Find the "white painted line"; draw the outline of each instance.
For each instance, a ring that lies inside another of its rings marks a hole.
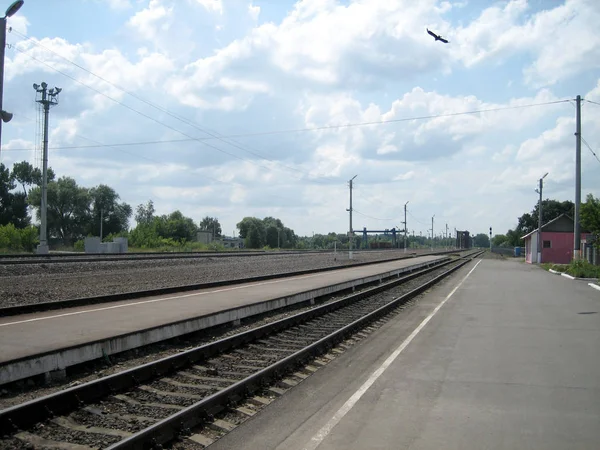
[[[599,292],[600,290],[600,285],[599,285],[595,283],[588,283],[588,285],[594,289],[598,290]]]
[[[154,303],[191,297],[231,291],[253,287],[281,283],[292,280],[300,280],[344,271],[345,269],[341,269],[331,271],[323,272],[307,275],[262,282],[248,284],[244,284],[232,287],[202,292],[198,292],[149,300],[140,301],[123,304],[91,309],[35,318],[5,323],[0,323],[0,327],[15,325],[70,316],[90,313],[114,309],[129,307],[144,304]],[[400,267],[389,271],[402,269],[406,267]],[[428,260],[423,263],[428,263]]]
[[[572,276],[565,273],[561,273],[562,276],[572,280],[575,280],[575,277]]]
[[[396,359],[433,317],[438,311],[451,297],[460,287],[481,262],[481,258],[477,263],[460,282],[446,297],[418,326],[400,345],[382,364],[378,369],[374,371],[361,387],[352,395],[323,427],[315,434],[304,448],[304,450],[315,450],[330,433],[333,429],[354,406],[374,383]]]
[[[549,273],[550,272],[554,274],[560,275],[562,273],[557,271],[556,271],[552,269],[549,269]]]

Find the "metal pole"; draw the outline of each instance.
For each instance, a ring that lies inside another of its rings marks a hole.
[[[2,23],[0,25],[1,30],[0,31],[0,112],[3,108],[3,95],[4,73],[4,61],[5,57],[6,35],[6,27],[7,23],[6,16],[0,19]],[[1,140],[2,132],[2,121],[0,118],[0,157],[1,155],[1,148],[2,138]]]
[[[408,252],[407,251],[407,205],[409,202],[407,201],[404,206],[404,253]]]
[[[352,197],[353,181],[356,177],[358,175],[355,175],[349,182],[349,210],[348,208],[349,214],[349,259],[353,259],[352,252],[353,229],[352,226]]]
[[[538,264],[542,262],[541,260],[542,248],[541,249],[542,241],[541,237],[542,229],[542,207],[543,193],[542,195],[543,187],[543,178],[540,178],[539,183],[539,193],[538,214],[538,222],[537,245],[537,262]]]
[[[434,236],[434,219],[435,215],[433,216],[432,217],[432,230],[431,228],[432,236],[432,245],[431,249],[433,250],[434,244],[434,240],[433,242]]]
[[[102,243],[103,235],[103,210],[101,207],[100,222],[100,240]]]
[[[581,240],[580,217],[581,195],[581,96],[577,94],[576,101],[576,174],[575,179],[576,183],[575,190],[574,221],[574,248],[573,257],[576,261],[580,259],[580,244]]]
[[[40,254],[47,254],[49,250],[47,239],[47,177],[48,155],[48,131],[49,111],[50,105],[46,98],[46,90],[45,87],[42,91],[42,102],[44,109],[44,122],[43,145],[43,160],[42,183],[41,223],[40,230],[40,242],[37,253]]]

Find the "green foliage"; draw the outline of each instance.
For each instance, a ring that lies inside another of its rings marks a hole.
[[[90,220],[87,224],[86,230],[89,235],[100,236],[100,224],[102,221],[102,237],[112,234],[117,234],[127,231],[128,227],[128,221],[132,214],[132,210],[131,206],[125,203],[119,203],[120,196],[109,186],[101,184],[89,190],[91,202]]]
[[[22,186],[24,195],[27,197],[28,193],[27,188],[34,186],[41,186],[43,176],[42,171],[38,168],[34,168],[27,160],[14,164],[11,176],[12,179],[16,181]],[[55,174],[52,168],[47,168],[47,183],[55,180]]]
[[[6,225],[0,225],[0,250],[7,251],[5,250],[14,251],[25,251],[29,252],[33,251],[39,242],[38,235],[38,231],[36,227],[30,226],[21,229],[17,228],[12,224],[8,224]]]
[[[292,229],[285,227],[281,220],[272,217],[268,217],[261,219],[254,217],[246,217],[236,225],[239,231],[239,236],[245,240],[245,247],[259,249],[268,245],[271,248],[292,248],[297,247],[298,242],[298,238]]]
[[[78,252],[84,252],[85,250],[85,241],[82,239],[78,240],[74,243],[74,250]]]
[[[583,229],[595,235],[596,240],[600,242],[600,199],[595,197],[591,194],[587,194],[586,202],[581,205],[580,217],[582,230]]]
[[[475,247],[485,247],[485,248],[489,247],[490,243],[489,236],[483,233],[480,233],[473,237],[473,243]]]
[[[146,205],[141,204],[137,206],[136,211],[135,217],[135,221],[139,224],[147,225],[151,224],[154,218],[155,209],[152,200],[149,200]]]
[[[575,277],[584,278],[600,278],[600,266],[595,266],[591,264],[585,260],[577,260],[571,262],[568,266],[566,272],[571,275]]]
[[[4,166],[4,164],[0,164],[0,225],[12,224],[18,228],[23,228],[29,225],[30,221],[28,215],[26,197],[24,193],[19,192],[15,193],[11,192],[16,186],[9,169]]]
[[[90,208],[91,197],[87,188],[78,186],[75,180],[69,177],[61,177],[57,181],[48,183],[48,190],[47,194],[48,200],[47,216],[48,232],[49,238],[55,237],[61,239],[66,246],[88,234],[86,230],[91,219]],[[36,209],[36,216],[40,220],[41,189],[37,187],[30,190],[28,200],[29,204]]]
[[[219,218],[206,216],[200,221],[199,228],[200,230],[209,231],[214,234],[215,238],[221,237],[222,233],[222,229],[218,219]]]

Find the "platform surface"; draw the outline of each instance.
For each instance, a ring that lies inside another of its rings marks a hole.
[[[52,311],[0,318],[0,364],[46,352],[50,352],[72,346],[84,344],[199,316],[206,315],[229,309],[262,302],[306,291],[392,271],[445,258],[438,256],[422,256],[396,261],[277,279],[160,296],[95,305],[91,305]]]
[[[572,281],[520,262],[485,259],[464,279],[477,262],[470,263],[454,277],[424,296],[418,303],[307,379],[271,405],[211,446],[211,450],[234,449],[322,450],[347,449],[450,449],[454,450],[507,449],[600,449],[600,292],[591,289],[583,282]],[[463,279],[463,283],[377,378],[374,374]],[[374,382],[365,388],[367,380]]]

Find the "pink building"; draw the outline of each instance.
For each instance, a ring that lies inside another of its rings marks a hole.
[[[573,259],[574,237],[574,224],[573,219],[564,214],[543,225],[541,235],[542,246],[541,253],[541,261],[537,261],[537,239],[538,229],[537,229],[522,237],[525,242],[526,262],[531,263],[542,262],[560,264],[568,264]],[[581,233],[581,240],[584,241],[587,233]],[[581,245],[582,250],[584,245]]]

